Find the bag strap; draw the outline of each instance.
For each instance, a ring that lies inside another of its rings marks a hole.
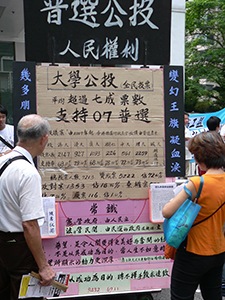
[[[205,221],[211,217],[221,208],[222,208],[225,203],[224,201],[224,203],[220,205],[220,207],[216,209],[213,213],[204,219],[192,225],[192,227],[193,227]],[[200,195],[202,188],[204,180],[204,179],[201,175],[200,179],[201,178],[199,189],[197,195],[195,199],[196,199],[196,204],[197,202],[197,201],[200,196]],[[189,198],[187,198],[191,200],[192,196],[192,194],[190,190],[185,186],[184,187],[185,192],[189,195]]]
[[[6,162],[2,167],[0,170],[0,177],[2,174],[9,165],[14,161],[19,159],[23,159],[29,162],[30,164],[30,161],[23,155],[19,155],[21,156],[16,156],[12,158],[11,158],[7,161]]]
[[[204,179],[201,175],[200,180],[200,184],[199,189],[196,196],[195,201],[197,204],[197,201],[200,196],[202,189],[204,181]],[[185,192],[189,195],[189,198],[187,199],[192,200],[192,193],[185,185],[184,188]]]
[[[203,222],[213,216],[218,210],[222,208],[225,203],[224,201],[224,203],[220,205],[220,207],[215,210],[217,211],[215,211],[209,216],[202,220],[198,222],[191,226],[193,227]]]
[[[14,147],[9,143],[1,136],[0,135],[0,139],[8,148],[13,149]]]

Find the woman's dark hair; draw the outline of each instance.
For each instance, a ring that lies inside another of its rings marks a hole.
[[[195,136],[189,141],[188,146],[189,151],[193,154],[197,162],[202,163],[204,163],[208,169],[211,168],[220,168],[225,166],[225,144],[223,141],[222,137],[217,132],[213,131],[209,131],[207,132],[203,132]]]
[[[5,114],[7,117],[8,113],[8,112],[6,108],[2,105],[0,105],[0,113]]]

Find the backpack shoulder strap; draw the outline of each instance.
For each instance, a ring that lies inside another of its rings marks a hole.
[[[0,176],[1,176],[5,169],[14,161],[19,159],[23,159],[29,162],[30,164],[30,161],[23,155],[19,155],[21,156],[16,156],[12,158],[11,158],[7,161],[6,162],[2,167],[0,170]]]
[[[0,135],[0,139],[8,148],[12,149],[15,147],[13,146],[9,143],[1,136]]]

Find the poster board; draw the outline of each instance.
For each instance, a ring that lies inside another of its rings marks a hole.
[[[50,238],[54,238],[58,236],[59,232],[58,215],[58,203],[55,203],[55,198],[53,197],[43,197],[43,205],[45,216],[44,222],[40,227],[41,235],[42,239]]]
[[[16,127],[19,120],[24,116],[28,114],[37,114],[36,107],[36,66],[35,62],[22,62],[14,61],[13,64],[13,119],[15,127],[14,134],[14,144],[16,145],[18,139],[16,133]]]
[[[150,183],[165,183],[164,134],[164,87],[163,70],[84,67],[37,66],[37,112],[49,121],[51,128],[49,140],[44,152],[38,159],[39,170],[42,177],[44,197],[55,197],[59,207],[59,235],[54,239],[43,239],[44,250],[49,263],[55,270],[70,273],[69,286],[66,295],[77,296],[146,291],[169,287],[171,268],[171,261],[164,258],[165,241],[163,234],[162,224],[154,224],[149,221],[149,204],[148,200]]]
[[[149,206],[148,199],[142,200],[118,200],[66,202],[59,202],[59,237],[49,240],[50,239],[43,240],[44,250],[49,263],[57,273],[59,271],[70,273],[69,286],[65,296],[86,296],[102,294],[111,294],[129,292],[139,292],[148,291],[165,288],[169,288],[172,264],[170,260],[165,259],[164,254],[165,240],[164,240],[162,224],[154,224],[149,221]]]
[[[183,66],[164,66],[164,106],[165,128],[165,144],[166,166],[166,177],[183,177],[185,174],[185,153],[184,124],[184,101]]]
[[[170,287],[171,261],[164,258],[165,243],[162,224],[149,222],[149,185],[165,183],[165,157],[164,146],[170,119],[182,113],[182,92],[177,99],[171,89],[178,80],[178,69],[133,69],[88,67],[36,66],[37,112],[49,121],[51,129],[48,143],[43,153],[38,159],[39,170],[42,177],[43,197],[55,197],[59,210],[59,234],[56,238],[43,240],[44,249],[49,263],[55,270],[70,273],[69,288],[66,295],[78,296],[145,291]],[[171,167],[182,159],[182,147],[178,147],[182,140],[183,128],[178,119],[177,127],[171,135],[176,134],[176,140],[171,137],[168,141],[172,146],[169,155],[169,170],[173,177],[182,172],[182,165],[174,171]],[[167,110],[168,124],[164,122],[164,97],[168,97]],[[176,156],[172,155],[176,146]]]
[[[90,67],[66,67],[52,66],[48,67],[36,66],[37,84],[37,112],[49,121],[51,128],[49,140],[44,152],[39,158],[38,164],[43,184],[43,197],[55,197],[57,201],[67,201],[121,199],[148,199],[149,183],[165,182],[164,137],[164,108],[163,85],[163,70],[141,69],[104,68]]]
[[[170,183],[150,184],[149,197],[149,217],[151,222],[154,223],[163,223],[164,219],[162,214],[162,210],[165,204],[169,201],[174,197],[174,190],[176,186],[176,182],[170,182]]]

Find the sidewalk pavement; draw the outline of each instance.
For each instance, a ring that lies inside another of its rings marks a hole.
[[[151,293],[152,296],[154,300],[169,300],[170,298],[170,289],[162,289],[162,291],[160,292],[155,292]],[[195,294],[194,300],[203,300],[202,295],[201,297],[201,292],[199,291],[198,293],[198,290]],[[225,297],[221,298],[224,300],[225,300]]]

